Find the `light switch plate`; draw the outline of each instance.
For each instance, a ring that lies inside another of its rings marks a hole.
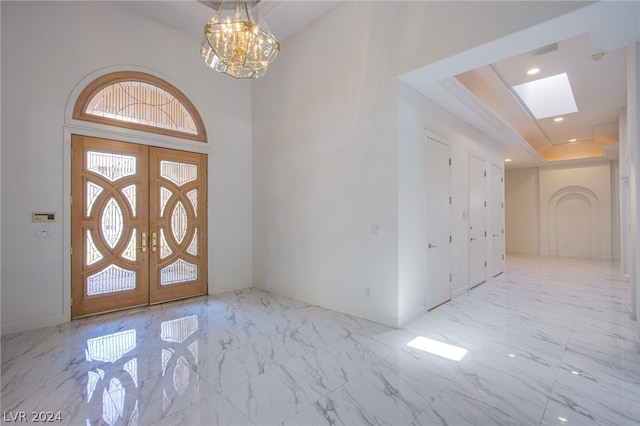
[[[35,238],[38,239],[50,239],[51,237],[51,232],[49,229],[43,228],[37,228],[35,231]]]

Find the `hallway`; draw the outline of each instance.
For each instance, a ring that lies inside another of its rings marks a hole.
[[[5,336],[2,340],[2,419],[21,412],[53,412],[67,425],[209,425],[213,424],[262,425],[377,424],[381,425],[488,424],[632,425],[640,423],[640,355],[633,340],[634,322],[628,318],[629,287],[613,262],[509,255],[506,272],[425,315],[398,330],[258,290],[250,289],[77,320],[64,325]],[[418,336],[443,342],[468,351],[459,362],[406,346]]]

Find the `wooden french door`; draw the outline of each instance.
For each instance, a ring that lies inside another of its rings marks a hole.
[[[206,155],[88,137],[72,135],[72,318],[114,310],[207,294],[207,245],[206,234],[207,220]]]
[[[206,209],[207,205],[206,188],[206,155],[158,148],[150,148],[150,198],[149,203],[151,240],[150,283],[150,303],[157,303],[192,296],[206,294],[207,290],[206,235]]]

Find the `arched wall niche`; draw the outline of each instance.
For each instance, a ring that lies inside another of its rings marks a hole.
[[[548,204],[549,220],[548,232],[549,238],[549,255],[555,256],[597,258],[601,256],[600,250],[601,206],[600,200],[596,193],[586,187],[571,185],[560,189],[551,196]]]

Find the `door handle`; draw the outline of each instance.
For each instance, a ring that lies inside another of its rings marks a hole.
[[[474,241],[478,239],[472,237],[471,236],[470,241]]]
[[[141,235],[141,246],[140,246],[136,248],[141,249],[141,253],[145,253],[147,249],[147,236],[146,232],[142,232]]]
[[[430,243],[428,244],[428,248],[435,248],[438,246],[434,245],[436,244]]]
[[[153,231],[151,237],[151,250],[154,254],[157,250],[157,235],[155,231]]]

